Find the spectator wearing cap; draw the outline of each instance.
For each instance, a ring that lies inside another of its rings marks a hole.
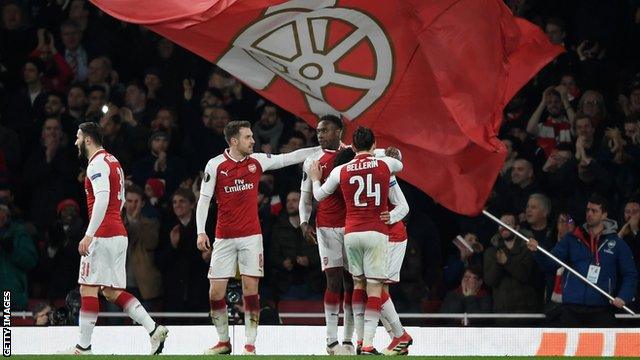
[[[68,198],[59,202],[56,207],[57,219],[48,229],[43,257],[43,270],[47,275],[46,284],[48,287],[47,297],[53,301],[57,300],[64,299],[69,291],[77,287],[77,276],[80,260],[80,256],[78,252],[78,244],[84,235],[84,224],[80,212],[80,208],[78,202],[74,199]]]
[[[144,190],[145,194],[149,201],[153,206],[158,206],[160,199],[164,198],[165,190],[165,182],[163,179],[155,178],[149,178],[146,183]]]
[[[144,186],[149,178],[156,178],[164,180],[166,185],[166,189],[165,193],[171,193],[177,189],[179,185],[186,176],[184,161],[180,158],[167,154],[169,146],[170,139],[167,132],[159,131],[152,134],[149,140],[150,153],[146,156],[134,163],[132,181],[140,186]]]
[[[34,243],[29,235],[23,225],[11,220],[11,213],[7,205],[2,204],[0,207],[0,289],[11,291],[12,297],[11,305],[13,310],[26,310],[28,297],[28,289],[27,274],[37,263],[38,257]]]

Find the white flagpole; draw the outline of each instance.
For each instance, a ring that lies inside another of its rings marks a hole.
[[[614,300],[614,297],[594,284],[588,281],[586,278],[545,249],[538,245],[537,250],[546,255],[576,276],[588,285],[590,286],[612,301]],[[483,209],[482,213],[500,225],[505,228],[528,243],[529,239],[516,230],[510,226],[506,224],[496,217],[487,211]],[[623,306],[623,309],[632,315],[637,315],[631,309],[626,306]]]

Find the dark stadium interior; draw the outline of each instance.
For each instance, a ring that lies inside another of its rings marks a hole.
[[[227,147],[222,131],[230,120],[250,120],[258,152],[285,153],[317,144],[315,130],[300,119],[264,99],[223,70],[145,28],[116,20],[85,1],[0,0],[0,211],[0,287],[13,290],[13,309],[33,311],[40,323],[73,323],[78,305],[77,282],[80,257],[77,250],[88,221],[83,185],[87,160],[79,160],[74,142],[79,123],[92,120],[103,127],[106,149],[120,160],[126,174],[127,195],[123,216],[129,235],[127,274],[128,289],[151,312],[209,312],[208,257],[196,248],[195,207],[206,162]],[[594,193],[604,196],[620,237],[628,244],[640,270],[640,0],[504,0],[516,14],[540,26],[554,43],[562,45],[568,50],[540,71],[506,106],[500,137],[510,151],[485,209],[507,219],[551,250],[562,236],[584,223],[587,202]],[[558,315],[564,274],[543,270],[522,240],[507,249],[496,224],[484,216],[466,217],[447,210],[418,189],[403,181],[399,182],[411,209],[406,221],[409,238],[399,283],[390,288],[398,313],[546,313],[547,319],[511,320],[471,319],[463,325],[561,325]],[[306,242],[300,229],[292,226],[289,217],[297,217],[297,208],[287,213],[287,201],[300,201],[301,164],[264,174],[260,182],[257,203],[264,240],[265,279],[259,284],[263,323],[280,323],[278,312],[322,312],[322,297],[325,286],[317,247]],[[241,321],[241,286],[232,283],[227,296],[232,317]],[[407,325],[462,325],[462,320],[406,319]],[[209,324],[207,318],[161,320],[175,324]],[[323,324],[323,318],[283,320],[285,324]],[[212,204],[207,229],[213,239],[216,208]],[[101,324],[124,324],[122,319],[101,318]],[[458,234],[474,251],[455,245]],[[517,270],[506,269],[509,261],[521,263]],[[104,301],[103,310],[119,312]],[[638,298],[629,307],[640,312]],[[635,324],[630,321],[620,321],[621,327]]]

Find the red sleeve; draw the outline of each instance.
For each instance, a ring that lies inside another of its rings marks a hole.
[[[60,85],[64,87],[69,83],[73,76],[72,70],[60,53],[56,52],[53,56],[53,59],[59,72],[58,77],[60,81]]]

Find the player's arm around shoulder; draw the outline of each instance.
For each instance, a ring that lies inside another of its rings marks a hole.
[[[343,165],[334,168],[331,172],[323,184],[319,183],[322,176],[322,170],[318,161],[314,161],[311,166],[309,175],[313,183],[313,194],[316,201],[321,201],[333,194],[339,185],[340,175]]]

